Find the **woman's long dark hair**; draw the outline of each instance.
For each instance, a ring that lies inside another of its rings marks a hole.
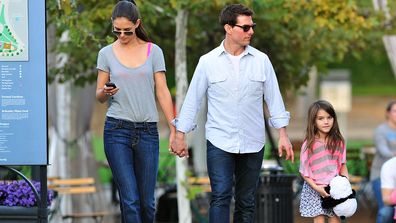
[[[387,111],[386,119],[388,119],[388,113],[390,113],[390,110],[391,112],[393,106],[396,105],[396,100],[394,101],[389,102],[387,106],[386,107],[386,113]]]
[[[345,140],[344,139],[340,132],[336,114],[334,109],[332,105],[328,102],[324,100],[318,100],[311,105],[308,111],[308,120],[305,139],[306,143],[306,148],[304,149],[309,149],[312,154],[313,147],[315,140],[318,130],[315,123],[317,114],[320,109],[322,109],[328,113],[334,119],[332,128],[326,137],[326,149],[329,149],[333,154],[339,146],[344,145]]]
[[[112,21],[113,21],[117,18],[123,17],[134,23],[136,23],[140,16],[139,10],[138,9],[134,1],[130,1],[122,0],[124,1],[120,1],[114,6],[112,14]],[[151,42],[143,26],[142,21],[140,21],[140,23],[138,27],[137,27],[135,31],[138,38],[143,40],[147,42]]]

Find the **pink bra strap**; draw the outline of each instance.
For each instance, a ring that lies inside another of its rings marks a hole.
[[[149,56],[151,51],[151,47],[152,43],[150,42],[148,42],[147,56],[148,58]]]

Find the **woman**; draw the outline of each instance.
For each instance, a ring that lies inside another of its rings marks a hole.
[[[164,57],[161,49],[156,45],[150,42],[139,18],[139,12],[134,2],[120,1],[115,6],[112,13],[112,32],[117,38],[115,42],[101,49],[98,55],[97,66],[98,71],[96,95],[97,100],[103,103],[109,100],[109,104],[104,129],[104,143],[105,153],[111,169],[114,179],[119,191],[122,222],[128,223],[149,222],[154,222],[155,208],[155,200],[154,193],[158,169],[159,141],[157,122],[159,121],[155,97],[156,96],[168,122],[170,130],[170,143],[172,143],[175,133],[175,129],[170,123],[174,116],[171,96],[166,82]]]
[[[386,121],[378,126],[375,131],[374,136],[374,141],[376,149],[375,157],[374,157],[370,172],[370,179],[372,183],[373,190],[377,201],[378,206],[377,223],[384,223],[393,222],[393,207],[385,205],[382,199],[381,188],[380,171],[383,164],[388,160],[396,156],[396,101],[391,101],[386,108]]]

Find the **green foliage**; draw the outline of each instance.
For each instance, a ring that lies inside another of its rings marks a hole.
[[[347,163],[348,170],[349,174],[356,176],[360,176],[367,177],[369,169],[368,171],[367,162],[366,164],[365,160],[348,160]]]
[[[357,6],[357,1],[305,0],[271,0],[263,1],[245,0],[240,2],[253,8],[255,12],[253,19],[258,25],[256,29],[252,45],[268,54],[275,68],[282,90],[295,89],[305,84],[308,79],[308,71],[314,64],[321,71],[325,70],[328,64],[337,62],[342,60],[348,52],[355,57],[361,56],[362,50],[368,48],[379,41],[372,41],[381,37],[383,28],[381,15],[375,14],[372,9],[367,7],[368,4],[361,4],[362,9]],[[62,1],[62,5],[59,9],[56,1],[47,1],[48,11],[48,21],[56,27],[58,40],[54,50],[58,53],[64,53],[68,55],[68,62],[63,67],[51,69],[49,79],[61,81],[73,80],[77,84],[95,81],[96,77],[96,59],[98,50],[112,41],[110,17],[112,8],[116,1],[82,0]],[[189,10],[187,47],[188,71],[190,78],[200,56],[217,46],[224,37],[222,29],[218,24],[218,15],[224,5],[234,1],[224,0],[179,0],[164,0],[150,1],[137,1],[142,16],[142,20],[152,40],[164,50],[167,67],[167,76],[170,89],[174,86],[174,73],[175,25],[176,9],[185,8]],[[59,37],[67,30],[69,34],[69,40],[65,42],[59,41]]]
[[[394,75],[386,52],[383,45],[376,49],[376,51],[368,50],[363,51],[362,56],[360,59],[353,58],[350,54],[346,56],[343,62],[337,64],[333,64],[329,67],[334,68],[338,68],[349,69],[351,73],[352,91],[353,95],[396,95],[396,79]],[[382,39],[376,40],[382,43]]]
[[[377,38],[382,34],[377,30],[380,28],[379,17],[371,14],[366,14],[357,7],[355,1],[307,1],[303,0],[289,1],[274,0],[270,1],[256,2],[255,9],[257,12],[255,18],[258,25],[255,34],[256,36],[253,45],[265,52],[269,55],[277,73],[280,85],[287,89],[296,89],[300,86],[305,84],[308,79],[307,73],[314,64],[321,71],[325,71],[328,64],[334,62],[341,61],[344,57],[346,53],[350,52],[355,56],[359,56],[361,51],[369,46],[372,39]]]
[[[175,183],[176,175],[176,158],[175,156],[170,154],[168,150],[168,143],[169,143],[168,139],[160,139],[160,148],[159,165],[158,172],[157,181],[159,185],[168,185],[173,184]]]
[[[299,160],[295,160],[294,163],[293,163],[289,161],[283,160],[281,161],[284,173],[291,174],[297,174],[298,176],[299,172],[299,168],[300,162]]]
[[[101,138],[93,136],[92,141],[93,155],[94,153],[95,159],[99,162],[106,162],[105,151],[104,153],[103,142],[103,138]],[[100,182],[105,183],[110,183],[112,179],[112,174],[110,169],[109,168],[101,167],[98,169],[98,173],[100,180]]]
[[[49,73],[49,80],[52,81],[56,80],[60,82],[64,82],[72,79],[78,85],[83,85],[87,82],[93,82],[96,78],[96,59],[99,49],[108,44],[109,40],[108,36],[111,32],[111,25],[110,18],[112,6],[111,2],[107,1],[80,0],[73,4],[68,1],[59,1],[62,3],[60,9],[56,1],[47,1],[47,7],[49,27],[54,26],[56,30],[55,48],[51,50],[59,54],[67,55],[67,63],[61,67],[51,69]],[[67,34],[68,38],[61,40],[61,36]]]

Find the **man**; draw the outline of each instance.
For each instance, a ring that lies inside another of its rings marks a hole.
[[[270,115],[270,124],[279,130],[279,156],[282,156],[282,149],[286,151],[286,159],[294,160],[294,154],[285,127],[289,124],[290,115],[285,109],[273,68],[267,56],[249,45],[254,31],[255,24],[252,19],[253,11],[240,4],[234,4],[225,7],[222,11],[219,19],[225,33],[225,39],[218,47],[200,58],[190,85],[179,116],[175,123],[177,130],[176,138],[170,150],[180,157],[188,156],[187,146],[185,142],[185,134],[195,128],[194,120],[199,109],[202,98],[206,95],[208,102],[208,108],[206,128],[208,173],[211,184],[212,196],[209,213],[209,222],[230,222],[230,204],[233,194],[233,186],[235,186],[234,194],[235,202],[234,222],[254,222],[255,196],[263,157],[265,141],[265,129],[263,111],[263,97],[266,102]]]
[[[396,170],[395,172],[396,166],[396,157],[390,159],[384,163],[381,169],[381,186],[382,200],[383,198],[384,205],[389,205],[385,207],[387,207],[396,205]],[[381,223],[382,222],[387,222],[391,223],[394,222],[391,217],[386,219],[382,219]],[[396,212],[394,209],[394,218],[396,221]]]

